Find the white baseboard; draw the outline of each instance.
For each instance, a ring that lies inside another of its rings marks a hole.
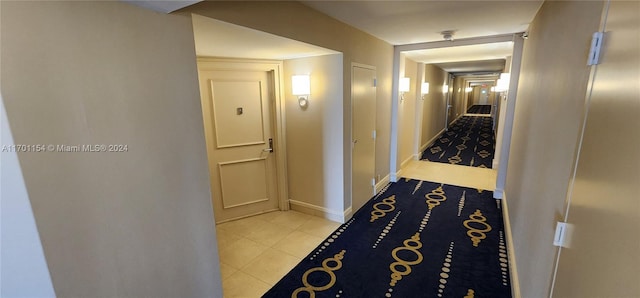
[[[380,192],[389,182],[390,184],[390,175],[388,175],[376,183],[375,188],[375,192],[376,194]]]
[[[353,214],[352,213],[352,207],[349,207],[348,209],[344,211],[343,216],[344,220],[341,222],[344,223],[352,218]]]
[[[516,261],[516,257],[512,237],[512,232],[511,228],[507,202],[506,193],[503,192],[502,195],[503,216],[505,229],[505,234],[509,259],[509,266],[510,276],[512,288],[512,297],[517,298],[521,298],[521,294],[520,287],[517,270]]]
[[[433,137],[420,147],[420,156],[424,150],[433,144],[446,130],[446,128],[444,128]]]
[[[390,182],[397,182],[399,177],[400,177],[399,175],[400,171],[399,171],[395,173],[391,173],[389,174],[390,178]]]
[[[307,214],[324,218],[333,221],[342,223],[346,222],[347,214],[350,218],[351,214],[351,207],[344,211],[340,211],[332,210],[327,208],[296,200],[290,199],[290,204],[292,210]]]

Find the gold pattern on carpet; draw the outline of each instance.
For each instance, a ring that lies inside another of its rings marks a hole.
[[[394,217],[392,219],[385,227],[378,237],[378,238],[375,243],[372,247],[374,249],[376,249],[379,244],[387,235],[390,231],[397,220],[398,216],[400,215],[401,211],[398,211]]]
[[[391,272],[391,277],[390,286],[395,286],[399,280],[400,280],[405,276],[410,274],[412,270],[410,266],[418,264],[423,261],[423,255],[418,251],[422,246],[419,233],[415,233],[412,237],[403,241],[404,246],[396,248],[392,250],[392,256],[396,261],[389,266]],[[397,253],[401,251],[410,251],[416,255],[416,259],[412,261],[408,260],[404,260],[399,257]],[[397,268],[401,268],[400,270]]]
[[[439,297],[443,297],[444,291],[446,287],[447,280],[449,276],[451,269],[450,269],[453,257],[453,253],[454,243],[453,240],[450,244],[448,251],[443,263],[443,268],[442,266],[440,276],[439,283],[439,287],[437,296]]]
[[[485,150],[480,150],[482,151],[477,152],[478,155],[483,158],[486,158],[492,154],[490,153],[489,152]]]
[[[457,164],[461,162],[462,160],[459,155],[460,155],[461,152],[460,149],[456,155],[449,158],[448,159],[449,163],[452,164]]]
[[[412,193],[412,195],[416,193],[418,189],[422,186],[423,182],[424,181],[419,181],[414,189]]]
[[[336,231],[328,238],[325,241],[314,253],[310,258],[310,260],[313,260],[325,250],[333,243],[334,243],[337,238],[355,221],[355,218],[351,218],[351,219]]]
[[[475,291],[471,289],[469,289],[466,296],[463,297],[465,298],[474,298]]]
[[[443,184],[440,185],[440,186],[424,196],[427,198],[426,202],[430,210],[437,206],[441,204],[441,202],[445,201],[447,198],[443,189]]]
[[[463,221],[463,225],[468,229],[467,234],[471,239],[474,247],[478,247],[478,245],[482,240],[486,238],[486,234],[484,233],[491,231],[492,229],[490,225],[486,223],[487,217],[483,216],[480,210],[476,210],[476,211],[468,217],[471,219]],[[476,228],[471,226],[471,223],[478,224],[483,228]]]
[[[383,217],[388,213],[394,210],[395,210],[395,204],[396,202],[395,195],[393,195],[389,197],[382,200],[382,202],[377,203],[373,205],[373,211],[371,211],[371,217],[370,222],[373,222],[378,219]],[[388,209],[380,209],[381,206],[386,206],[390,208]]]
[[[299,293],[304,292],[308,293],[310,297],[315,297],[315,292],[319,291],[323,291],[328,289],[332,287],[336,282],[336,276],[333,271],[339,270],[342,266],[342,260],[346,251],[344,249],[339,253],[335,254],[332,258],[328,258],[323,261],[321,267],[315,267],[308,270],[303,274],[302,278],[302,282],[305,287],[301,287],[297,289],[292,293],[291,298],[297,298]],[[314,272],[323,272],[329,275],[330,281],[326,285],[320,286],[312,286],[308,280],[309,275]],[[333,262],[336,264],[334,266],[330,266],[329,262]]]
[[[458,211],[457,216],[460,217],[461,215],[461,213],[464,207],[466,194],[466,190],[464,190],[459,202],[458,207]]]
[[[507,272],[508,264],[507,253],[504,238],[503,232],[499,230],[499,259],[502,278],[502,284],[505,286],[509,285],[508,284],[508,277]]]

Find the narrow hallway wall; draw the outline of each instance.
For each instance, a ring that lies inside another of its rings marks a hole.
[[[518,90],[505,191],[505,196],[508,203],[522,297],[545,297],[549,295],[555,255],[557,250],[553,243],[556,222],[562,219],[570,174],[574,159],[579,130],[582,123],[585,97],[590,68],[586,64],[592,33],[598,30],[603,5],[601,1],[578,2],[564,1],[546,1],[531,24],[529,38],[525,42]]]
[[[344,208],[342,200],[335,200],[343,196],[343,167],[342,142],[343,138],[342,91],[343,86],[342,67],[343,62],[341,54],[336,54],[287,60],[284,61],[284,85],[286,117],[287,151],[287,167],[289,194],[292,209],[318,215],[330,215],[332,220],[341,221]],[[299,106],[297,97],[291,94],[291,75],[309,74],[311,82],[311,93],[308,106],[304,109]],[[319,214],[316,210],[327,209],[327,214]]]
[[[53,1],[47,2],[1,1],[1,25],[2,95],[16,144],[43,144],[75,146],[90,145],[127,145],[114,147],[120,152],[67,152],[54,148],[44,152],[20,152],[18,156],[56,295],[60,297],[222,297],[222,291],[211,197],[191,19],[187,17],[157,13],[118,1],[113,2]]]
[[[446,116],[445,112],[446,104],[446,94],[443,90],[443,86],[447,83],[447,73],[439,67],[429,64],[425,66],[425,82],[429,82],[430,86],[429,94],[425,96],[423,107],[422,129],[421,146],[420,150],[423,151],[431,141],[432,141],[444,130],[445,126]]]
[[[416,107],[416,97],[420,91],[417,86],[417,82],[418,66],[417,62],[407,58],[404,58],[404,68],[399,77],[406,77],[410,79],[410,90],[404,94],[404,100],[401,100],[399,104],[399,111],[398,122],[399,126],[398,133],[398,151],[397,164],[402,166],[403,163],[410,161],[413,157],[414,140],[416,125],[416,115],[415,111]]]

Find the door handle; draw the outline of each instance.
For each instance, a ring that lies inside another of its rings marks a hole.
[[[271,137],[269,140],[269,148],[264,149],[261,151],[266,152],[270,152],[270,153],[274,151],[273,148],[273,140]]]

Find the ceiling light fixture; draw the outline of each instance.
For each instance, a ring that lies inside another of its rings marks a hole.
[[[455,34],[455,30],[446,30],[439,33],[443,36],[443,38],[444,40],[449,41],[453,41],[453,35]]]

